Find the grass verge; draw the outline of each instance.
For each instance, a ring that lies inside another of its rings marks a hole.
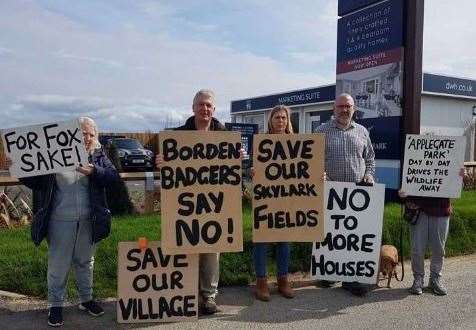
[[[45,241],[37,249],[32,243],[29,236],[29,228],[19,228],[0,231],[0,285],[0,289],[33,296],[46,297],[47,246]],[[130,216],[115,218],[113,222],[112,233],[110,237],[99,244],[97,249],[94,282],[95,295],[100,298],[116,296],[117,274],[117,244],[121,241],[135,241],[138,237],[145,236],[150,240],[160,240],[160,216]],[[476,191],[465,191],[460,199],[454,201],[454,213],[450,222],[450,232],[446,248],[447,256],[453,256],[472,253],[476,253],[476,195]],[[235,285],[246,284],[253,278],[250,205],[244,205],[243,210],[244,236],[244,251],[240,253],[224,253],[221,257],[221,272],[220,285]],[[400,217],[400,204],[388,203],[385,208],[383,234],[383,243],[399,246],[399,237],[402,224]],[[310,266],[311,243],[292,243],[291,252],[290,271],[308,271]],[[409,247],[408,227],[403,224],[404,244],[403,251],[408,259]],[[275,274],[274,249],[268,249],[269,259],[268,266],[270,274]],[[73,276],[71,276],[68,285],[68,297],[76,297]]]

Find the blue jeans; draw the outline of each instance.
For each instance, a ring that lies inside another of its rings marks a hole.
[[[59,307],[63,306],[68,276],[71,266],[73,266],[76,279],[76,284],[81,302],[86,302],[92,299],[93,270],[95,246],[92,242],[92,225],[90,221],[58,221],[54,220],[49,222],[48,229],[48,271],[47,275],[48,289],[48,307]]]
[[[263,278],[261,277],[266,277],[266,253],[267,243],[255,243],[253,250],[253,255],[256,277]],[[289,244],[285,242],[281,242],[279,243],[275,243],[277,246],[277,253],[276,257],[277,267],[277,273],[278,277],[284,276],[288,274],[288,270],[289,260],[290,253]]]

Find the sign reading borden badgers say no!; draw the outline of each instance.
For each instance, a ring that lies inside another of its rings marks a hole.
[[[169,322],[197,320],[198,316],[198,255],[166,255],[162,250],[159,242],[150,242],[146,248],[141,250],[136,242],[120,242],[118,246],[118,283],[117,322],[122,323],[159,322]]]
[[[312,242],[321,238],[324,231],[323,210],[324,193],[323,184],[324,162],[324,135],[318,134],[260,134],[255,136],[253,157],[253,161],[255,174],[253,178],[253,242]]]
[[[159,133],[160,149],[164,161],[161,167],[161,205],[162,213],[161,232],[163,249],[168,253],[195,253],[231,252],[242,251],[243,247],[242,228],[242,218],[241,161],[240,156],[241,142],[240,133],[234,132],[175,131]]]
[[[414,135],[408,134],[406,138],[405,153],[402,180],[402,191],[408,195],[417,196],[459,198],[461,194],[462,184],[462,178],[459,174],[460,169],[464,167],[464,157],[466,141],[464,136],[446,136]]]
[[[316,279],[333,281],[356,282],[371,284],[375,284],[377,281],[380,251],[384,205],[385,185],[377,184],[371,187],[358,186],[354,183],[336,182],[326,182],[326,206],[325,215],[326,227],[328,231],[323,241],[314,244],[311,262],[311,278]]]
[[[84,145],[82,132],[80,128],[79,119],[70,121],[6,129],[1,130],[1,135],[5,153],[13,161],[10,170],[11,175],[18,178],[70,171],[75,170],[79,164],[87,165],[88,157]]]

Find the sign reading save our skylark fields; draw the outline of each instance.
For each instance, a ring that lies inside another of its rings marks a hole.
[[[320,134],[259,134],[254,137],[253,165],[255,173],[253,179],[253,242],[312,242],[321,238],[324,231],[322,208],[324,198],[323,191],[324,156],[324,136]]]

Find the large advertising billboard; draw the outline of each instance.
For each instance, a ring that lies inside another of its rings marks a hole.
[[[389,0],[385,1],[339,1],[339,16],[344,8],[346,16],[342,17],[338,20],[338,35],[336,77],[336,95],[347,93],[353,96],[355,103],[355,120],[366,127],[369,131],[376,155],[376,160],[387,160],[398,163],[391,166],[392,170],[392,182],[399,171],[399,161],[401,157],[400,137],[403,99],[403,65],[404,55],[403,28],[404,24],[403,13],[403,0]],[[379,182],[388,183],[386,179],[378,177]]]

